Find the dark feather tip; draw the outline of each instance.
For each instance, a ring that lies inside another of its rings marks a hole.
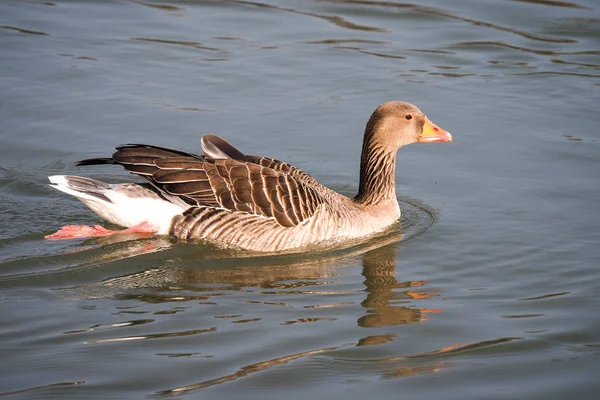
[[[87,159],[79,161],[74,164],[76,166],[96,165],[109,164],[116,164],[116,161],[112,158],[94,158],[90,159]]]

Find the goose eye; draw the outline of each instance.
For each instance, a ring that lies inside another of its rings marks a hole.
[[[410,120],[412,119],[412,115],[410,114],[406,114],[408,115],[405,115],[406,120]]]

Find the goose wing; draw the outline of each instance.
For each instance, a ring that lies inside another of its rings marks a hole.
[[[190,206],[209,206],[242,211],[274,219],[279,224],[286,227],[292,227],[311,217],[315,212],[318,206],[327,202],[327,189],[303,171],[288,164],[272,159],[254,156],[245,156],[224,140],[215,136],[223,142],[208,138],[215,147],[207,152],[203,136],[203,147],[208,155],[199,155],[162,147],[139,144],[119,146],[111,158],[93,159],[80,161],[77,165],[105,164],[120,164],[127,170],[144,178],[169,200],[178,203],[184,203]]]

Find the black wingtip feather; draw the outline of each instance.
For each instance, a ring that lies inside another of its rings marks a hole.
[[[79,161],[75,163],[75,166],[98,165],[109,164],[116,164],[117,162],[112,158],[94,158],[90,159],[87,159]]]
[[[143,148],[148,149],[153,149],[170,153],[174,153],[170,156],[176,155],[186,157],[192,157],[198,159],[203,159],[204,157],[200,155],[179,150],[171,148],[164,147],[152,145],[142,144],[123,144],[116,147],[116,150],[137,149]]]

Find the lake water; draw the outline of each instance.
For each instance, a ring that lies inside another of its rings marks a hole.
[[[426,0],[417,2],[332,0],[196,1],[4,1],[0,6],[0,396],[9,399],[280,398],[375,399],[596,399],[600,390],[600,6],[596,0]],[[78,159],[109,156],[116,144],[149,143],[198,152],[200,134],[212,132],[225,137],[246,153],[270,156],[292,163],[338,191],[351,196],[358,188],[358,163],[364,124],[377,104],[394,99],[409,100],[454,136],[453,144],[413,145],[399,150],[396,187],[404,214],[402,224],[364,245],[296,255],[252,257],[161,237],[52,241],[43,238],[63,225],[103,223],[80,202],[47,186],[47,175],[76,174],[114,181],[134,179],[117,167],[73,167]]]

